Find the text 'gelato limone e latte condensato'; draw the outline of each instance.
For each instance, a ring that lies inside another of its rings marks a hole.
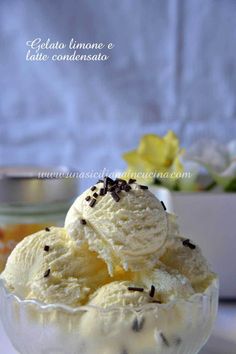
[[[215,318],[217,307],[217,277],[210,269],[198,246],[188,238],[180,235],[175,215],[168,213],[163,202],[159,201],[145,186],[137,184],[135,180],[113,179],[106,177],[78,197],[73,203],[66,216],[64,228],[50,227],[27,237],[14,248],[0,277],[9,295],[13,294],[22,301],[38,302],[40,314],[37,318],[37,311],[30,317],[32,321],[38,321],[38,326],[47,323],[49,327],[55,326],[57,332],[57,341],[51,336],[51,348],[58,346],[58,351],[51,349],[51,353],[80,354],[126,354],[197,353],[209,336]],[[43,316],[40,304],[47,313],[46,319],[42,320]],[[54,308],[51,314],[50,305]],[[62,311],[61,305],[66,306]]]

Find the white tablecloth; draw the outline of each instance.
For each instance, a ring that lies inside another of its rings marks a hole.
[[[214,330],[212,335],[206,346],[202,350],[199,354],[236,354],[236,304],[234,305],[220,305],[218,316]],[[0,322],[0,354],[17,354],[16,350],[12,346],[5,333],[2,327],[1,320]]]

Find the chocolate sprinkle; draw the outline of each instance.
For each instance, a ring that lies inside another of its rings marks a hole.
[[[114,180],[107,176],[104,178],[104,187],[106,191],[107,191],[109,184],[110,186],[114,184]]]
[[[147,190],[148,188],[148,186],[143,185],[139,185],[140,189]]]
[[[117,202],[119,202],[120,198],[118,194],[116,192],[112,192],[111,195],[113,199]]]
[[[104,196],[105,194],[105,189],[103,188],[101,188],[99,192],[100,197],[101,196]]]
[[[132,326],[132,330],[135,332],[139,332],[141,331],[143,327],[145,322],[145,318],[142,318],[140,321],[136,318],[133,323]]]
[[[86,225],[86,223],[87,223],[85,219],[81,219],[80,222],[82,225]]]
[[[104,180],[104,184],[105,194],[107,192],[108,188],[108,177],[105,177]]]
[[[50,248],[48,245],[45,245],[44,247],[44,251],[48,252]]]
[[[189,239],[187,239],[183,241],[183,245],[190,248],[190,249],[194,249],[197,247],[195,245],[191,243]]]
[[[166,210],[166,207],[163,201],[161,201],[161,203],[163,207],[164,210]]]
[[[155,293],[155,288],[153,284],[151,287],[151,289],[149,293],[150,297],[154,297]]]
[[[46,226],[45,231],[50,232],[50,228],[48,226],[47,228]]]
[[[128,183],[124,180],[121,179],[117,180],[117,183],[118,187],[121,187],[126,185]]]
[[[180,337],[178,337],[174,339],[174,343],[177,347],[178,346],[180,345],[182,341]]]
[[[136,182],[136,179],[134,179],[130,178],[128,182],[130,184],[132,184]]]
[[[127,183],[124,187],[124,189],[127,193],[128,192],[132,189],[131,186],[130,187]]]
[[[163,302],[156,300],[154,300],[150,303],[154,303],[161,304]]]
[[[90,207],[93,207],[95,204],[96,203],[96,199],[94,197],[89,204]]]
[[[125,180],[121,178],[116,178],[114,181],[111,177],[105,176],[103,180],[99,179],[97,183],[99,183],[103,182],[103,187],[97,192],[93,193],[93,196],[86,196],[85,200],[90,202],[89,204],[90,208],[94,206],[97,200],[98,195],[102,196],[106,195],[107,192],[110,192],[112,197],[114,201],[119,202],[120,198],[119,193],[124,190],[124,191],[128,192],[132,189],[130,185]],[[91,191],[93,191],[97,188],[95,185],[90,188]],[[133,183],[137,180],[131,179],[130,178],[130,183]],[[143,186],[139,187],[141,188],[146,189],[149,187]]]
[[[136,287],[128,287],[128,290],[131,291],[136,291],[143,292],[144,290],[144,288]]]
[[[117,189],[117,185],[115,184],[109,188],[108,191],[108,192],[112,192],[116,190]]]
[[[104,184],[105,192],[107,192],[110,186],[110,188],[113,186],[117,186],[117,182],[112,179],[111,178],[107,176],[107,177],[104,178]]]
[[[161,331],[160,336],[165,346],[169,347],[169,343],[167,339]]]
[[[112,185],[113,184],[115,183],[115,180],[111,179],[113,178],[107,177],[108,183]]]
[[[49,268],[44,274],[44,276],[45,278],[49,276],[51,270]]]

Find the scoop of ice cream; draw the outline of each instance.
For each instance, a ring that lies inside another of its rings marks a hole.
[[[129,281],[117,281],[104,285],[92,294],[87,304],[92,307],[82,316],[80,323],[80,332],[84,338],[106,338],[106,342],[102,340],[99,342],[104,351],[108,342],[114,350],[113,353],[122,352],[122,348],[126,348],[129,353],[140,353],[145,352],[145,348],[153,348],[160,347],[160,353],[163,348],[163,339],[176,351],[178,347],[176,341],[181,338],[186,329],[186,320],[190,314],[186,309],[188,304],[186,300],[195,293],[190,283],[186,278],[175,271],[170,270],[159,263],[158,268],[134,274],[134,279]],[[171,304],[166,307],[165,304],[159,306],[159,302],[165,302]],[[91,342],[90,352],[96,351]],[[181,302],[169,302],[172,300],[181,300]]]
[[[151,303],[153,299],[149,294],[148,289],[144,289],[141,283],[136,281],[115,281],[101,287],[91,295],[87,304],[90,308],[81,319],[80,328],[80,333],[85,337],[89,337],[92,335],[98,337],[105,334],[106,339],[111,338],[118,333],[121,340],[128,331],[134,334],[142,330],[145,321],[140,313],[140,318],[137,318],[135,309],[142,309],[144,305]]]
[[[124,184],[124,182],[108,180],[108,192],[104,194],[104,189],[106,192],[106,182],[100,182],[77,198],[67,214],[65,222],[65,227],[72,238],[76,241],[78,245],[84,242],[88,243],[90,249],[97,252],[107,263],[110,274],[112,274],[115,266],[120,265],[126,270],[130,270],[135,271],[150,268],[156,263],[157,258],[163,251],[163,247],[166,241],[169,228],[173,233],[175,229],[173,225],[175,222],[174,217],[170,217],[159,200],[146,188],[135,183],[128,184]],[[81,223],[81,219],[85,220],[86,224]]]
[[[144,289],[142,283],[138,282],[130,281],[115,281],[101,287],[96,291],[91,296],[89,300],[88,305],[92,305],[97,306],[104,308],[125,306],[136,307],[149,303],[153,299],[149,295],[147,289]]]
[[[215,274],[210,271],[208,264],[201,251],[199,247],[189,240],[181,237],[175,237],[168,240],[165,246],[165,250],[164,254],[160,257],[160,261],[170,268],[175,269],[180,273],[189,279],[195,291],[204,291],[207,287],[215,277]]]
[[[194,291],[189,280],[184,276],[177,271],[167,267],[160,263],[159,263],[153,270],[141,272],[136,275],[136,279],[142,283],[145,287],[149,288],[153,287],[153,295],[162,303],[166,303],[170,301],[182,298],[183,299],[187,299],[194,294]]]
[[[85,340],[87,344],[86,350],[90,353],[98,352],[98,348],[100,349],[99,353],[129,353],[133,354],[138,353],[158,353],[177,352],[183,337],[189,332],[189,323],[196,320],[196,325],[199,325],[199,320],[194,311],[196,307],[193,302],[183,299],[165,304],[159,304],[157,298],[159,290],[164,299],[170,298],[169,294],[176,296],[183,296],[192,295],[193,291],[188,281],[184,279],[184,283],[181,288],[182,277],[171,280],[169,276],[160,271],[160,275],[151,274],[151,277],[156,286],[156,290],[155,294],[149,288],[150,282],[143,276],[143,280],[147,283],[147,287],[139,280],[118,282],[113,282],[102,287],[90,296],[86,313],[81,317],[79,325],[79,332]],[[175,283],[179,290],[174,290]],[[164,284],[167,279],[169,285]],[[194,319],[190,316],[194,315]],[[106,351],[109,347],[110,351]]]
[[[1,276],[5,281],[8,288],[21,297],[27,299],[36,299],[45,303],[61,303],[72,306],[77,306],[85,302],[89,293],[110,280],[106,264],[92,252],[84,245],[79,249],[74,242],[67,234],[65,229],[53,227],[52,228],[38,232],[25,238],[17,245],[8,259],[5,269]]]

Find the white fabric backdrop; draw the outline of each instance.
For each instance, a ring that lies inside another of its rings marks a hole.
[[[105,167],[112,169],[121,168],[125,165],[120,158],[121,153],[136,146],[141,135],[146,132],[163,134],[169,129],[173,129],[181,138],[182,144],[187,146],[199,136],[215,137],[224,142],[235,137],[236,127],[236,49],[236,0],[69,0],[13,1],[1,0],[0,5],[0,58],[1,62],[0,77],[1,86],[0,105],[0,164],[20,163],[65,164],[84,170],[99,169]],[[111,60],[103,63],[65,62],[58,63],[46,62],[25,62],[26,41],[38,36],[47,39],[66,41],[73,36],[79,41],[112,42],[116,45],[111,54]]]

